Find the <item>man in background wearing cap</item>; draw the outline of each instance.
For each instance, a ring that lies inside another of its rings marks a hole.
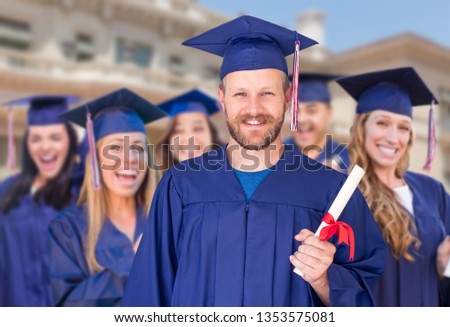
[[[249,16],[242,16],[185,42],[184,45],[195,47],[224,57],[221,72],[222,83],[219,89],[219,98],[226,116],[231,137],[228,145],[177,165],[166,172],[157,189],[142,240],[134,262],[121,306],[307,306],[320,305],[347,306],[373,306],[372,291],[375,281],[383,271],[385,260],[385,245],[361,194],[356,191],[342,215],[342,220],[354,228],[355,248],[337,244],[337,238],[331,238],[333,242],[321,241],[314,233],[329,205],[334,198],[345,178],[343,174],[317,166],[311,167],[299,151],[282,144],[280,132],[290,94],[285,56],[292,54],[296,42],[298,51],[317,43],[291,30]],[[303,278],[293,272],[294,267],[301,271]]]
[[[334,141],[332,135],[327,134],[327,130],[332,122],[333,114],[333,108],[331,104],[331,97],[327,83],[340,76],[331,74],[319,73],[307,73],[305,72],[300,74],[299,89],[299,112],[298,117],[299,125],[298,130],[293,132],[293,136],[285,141],[286,144],[291,144],[296,146],[307,156],[317,161],[340,171],[346,172],[350,165],[348,152],[344,145]]]

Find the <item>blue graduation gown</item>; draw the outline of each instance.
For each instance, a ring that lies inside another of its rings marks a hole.
[[[48,246],[48,227],[50,220],[57,216],[57,211],[52,207],[43,203],[36,203],[30,193],[22,198],[18,207],[12,209],[7,213],[0,213],[0,306],[52,306],[53,302],[48,274],[49,251]],[[0,184],[0,197],[7,192],[9,188],[17,180],[18,176],[12,176]],[[72,184],[73,203],[78,195],[79,185]]]
[[[319,154],[315,160],[324,164],[334,161],[338,166],[341,171],[345,173],[347,172],[350,166],[350,160],[347,147],[343,144],[340,144],[327,137],[327,140],[324,149]],[[294,139],[291,137],[284,141],[285,145],[286,144],[297,146]]]
[[[321,305],[319,299],[307,282],[294,273],[288,257],[296,251],[299,244],[293,237],[303,228],[315,231],[318,227],[325,211],[335,197],[345,178],[342,173],[327,169],[320,163],[309,166],[303,155],[291,146],[287,146],[284,154],[254,193],[248,205],[242,188],[226,158],[225,146],[175,166],[166,172],[156,191],[141,243],[136,256],[121,306],[304,306]],[[372,292],[377,278],[383,271],[385,263],[385,244],[361,193],[357,191],[340,217],[354,228],[356,248],[355,261],[348,261],[349,247],[338,244],[334,262],[328,270],[331,304],[335,306],[373,306]],[[336,236],[332,240],[336,245]]]
[[[414,214],[411,218],[415,221],[421,245],[419,249],[409,249],[414,258],[414,262],[410,262],[401,257],[398,261],[388,250],[386,269],[384,275],[378,280],[376,291],[376,305],[381,306],[401,306],[416,307],[423,306],[430,307],[439,305],[438,284],[438,277],[436,267],[436,253],[438,245],[442,242],[445,236],[450,233],[450,198],[441,183],[427,176],[407,171],[403,178],[413,193],[413,206]]]
[[[98,240],[95,251],[97,260],[104,270],[95,274],[90,274],[83,251],[86,237],[87,220],[83,207],[72,206],[59,213],[58,217],[50,223],[50,248],[51,252],[50,269],[50,277],[56,306],[116,306],[122,297],[124,286],[127,280],[134,256],[133,245],[126,235],[119,231],[110,221],[106,219]],[[146,216],[138,207],[134,243],[143,232]]]

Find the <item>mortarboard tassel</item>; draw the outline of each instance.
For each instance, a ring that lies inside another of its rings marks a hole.
[[[14,139],[14,126],[13,115],[13,111],[12,107],[9,107],[8,114],[8,159],[7,164],[10,171],[10,172],[14,172],[16,167],[15,148]]]
[[[295,48],[293,64],[292,88],[291,105],[290,103],[291,111],[291,125],[290,127],[291,131],[296,131],[298,127],[298,97],[299,99],[298,92],[299,70],[299,59],[300,45],[300,41],[296,39],[295,44]]]
[[[87,121],[86,126],[87,130],[88,142],[89,147],[90,157],[92,172],[92,179],[94,190],[98,190],[101,189],[100,176],[100,172],[98,162],[96,149],[95,142],[95,138],[93,132],[93,125],[91,117],[91,114],[88,110],[87,115]]]
[[[423,169],[430,173],[432,161],[434,160],[436,148],[435,124],[434,119],[434,112],[433,105],[435,104],[435,100],[433,99],[431,103],[431,104],[429,112],[428,131],[428,146],[426,162],[424,166],[423,165]]]

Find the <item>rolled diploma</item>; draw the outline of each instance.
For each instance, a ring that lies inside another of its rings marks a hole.
[[[334,221],[338,220],[340,215],[354,192],[363,176],[365,172],[359,165],[355,165],[335,199],[327,212],[336,220]],[[322,221],[314,235],[319,236],[321,230],[328,224]],[[303,273],[295,267],[294,272],[303,277]]]

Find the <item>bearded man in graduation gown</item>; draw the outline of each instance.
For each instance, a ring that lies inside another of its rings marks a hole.
[[[354,193],[339,219],[354,228],[354,256],[347,245],[338,243],[338,237],[334,236],[328,241],[322,241],[314,234],[327,210],[345,180],[345,175],[309,160],[293,147],[282,144],[280,133],[291,92],[285,56],[293,54],[297,42],[297,52],[313,45],[315,41],[295,32],[251,16],[242,16],[182,43],[224,57],[221,70],[221,84],[217,93],[226,117],[231,137],[227,145],[196,158],[182,162],[167,171],[157,189],[140,246],[136,255],[121,305],[126,306],[373,306],[373,286],[383,272],[386,258],[385,245],[364,199],[358,190]],[[303,277],[293,272],[294,267],[299,270]]]

